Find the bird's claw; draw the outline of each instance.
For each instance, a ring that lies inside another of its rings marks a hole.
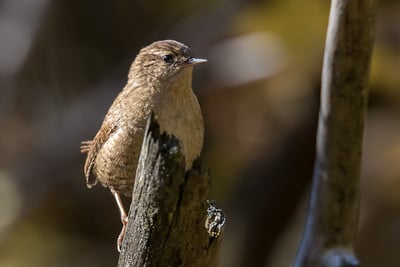
[[[120,233],[117,239],[117,249],[120,254],[122,250],[122,245],[124,238],[127,226],[128,220],[128,216],[124,215],[121,216],[121,221],[123,225]]]

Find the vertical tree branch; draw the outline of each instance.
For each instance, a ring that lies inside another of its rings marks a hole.
[[[198,165],[196,170],[185,171],[184,158],[180,150],[180,143],[175,137],[160,133],[158,124],[152,117],[146,132],[139,161],[132,201],[129,214],[129,221],[118,265],[120,267],[133,267],[146,266],[151,267],[176,266],[213,267],[218,266],[218,257],[221,238],[220,234],[224,221],[222,211],[209,204],[207,200],[210,192],[210,177],[207,171],[201,170]]]
[[[376,14],[376,0],[332,0],[326,43],[322,76],[321,101],[317,139],[317,149],[310,206],[304,233],[294,264],[295,267],[342,266],[359,266],[359,262],[353,253],[353,243],[359,218],[359,186],[362,142],[364,123],[364,117],[367,101],[367,88],[368,72],[373,41],[374,26]]]

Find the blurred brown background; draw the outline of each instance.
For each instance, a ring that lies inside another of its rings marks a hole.
[[[107,109],[124,84],[129,66],[139,49],[155,40],[176,39],[190,46],[197,56],[208,58],[209,63],[196,69],[194,85],[204,113],[207,131],[203,163],[210,167],[213,180],[213,198],[228,216],[221,257],[221,267],[262,266],[290,266],[302,231],[306,210],[312,171],[322,58],[330,1],[270,0],[213,1],[209,0],[167,1],[140,1],[0,0],[0,266],[8,267],[77,266],[115,266],[118,258],[115,241],[120,229],[119,216],[111,194],[99,185],[90,191],[86,188],[82,171],[84,156],[79,153],[79,141],[93,138]],[[371,73],[371,87],[364,146],[362,181],[362,206],[356,250],[365,267],[400,266],[400,60],[400,1],[381,1]]]

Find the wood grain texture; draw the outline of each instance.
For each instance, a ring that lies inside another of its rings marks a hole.
[[[205,226],[208,205],[207,201],[210,191],[210,177],[207,171],[201,169],[199,164],[195,164],[194,169],[185,172],[185,161],[180,149],[180,142],[175,137],[160,133],[158,124],[153,120],[148,126],[148,132],[145,136],[139,161],[137,173],[129,215],[129,221],[118,265],[119,267],[136,266],[208,266],[218,266],[218,257],[221,237],[210,237]]]

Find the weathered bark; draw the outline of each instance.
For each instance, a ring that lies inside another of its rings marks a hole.
[[[202,170],[197,163],[193,170],[185,172],[184,158],[180,151],[179,141],[175,137],[160,133],[158,123],[152,119],[148,126],[147,133],[144,140],[140,157],[129,215],[129,221],[118,265],[119,267],[136,266],[147,266],[151,267],[174,266],[218,266],[218,256],[221,239],[220,235],[224,220],[221,210],[217,209],[206,201],[210,192],[210,177],[207,171]]]
[[[364,117],[367,101],[367,90],[368,72],[373,41],[374,26],[376,14],[376,0],[332,0],[326,43],[322,77],[321,101],[317,139],[317,150],[309,212],[304,233],[294,265],[295,267],[342,266],[359,266],[359,262],[353,252],[353,243],[359,218],[359,186],[362,142],[364,123]]]

